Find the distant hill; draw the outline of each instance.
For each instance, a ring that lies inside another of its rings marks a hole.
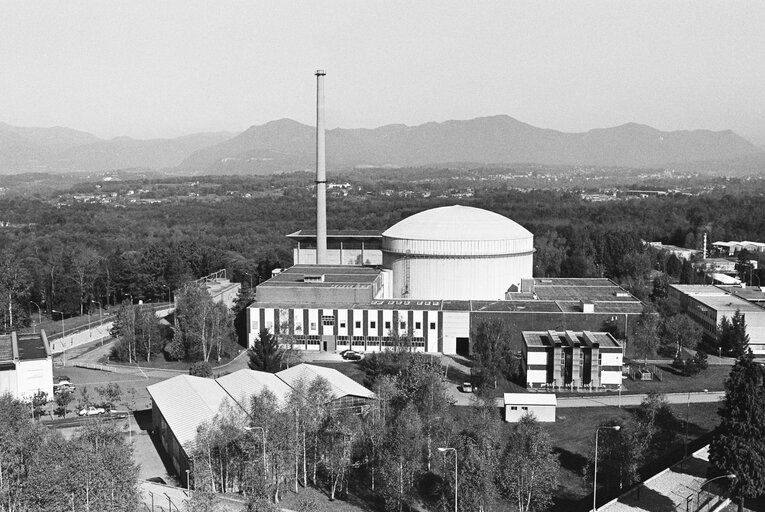
[[[389,125],[374,129],[336,129],[327,131],[327,164],[330,169],[340,169],[364,165],[416,166],[460,162],[483,164],[522,163],[638,167],[660,167],[681,163],[712,160],[725,161],[760,154],[761,150],[732,131],[715,132],[706,130],[664,132],[647,126],[631,123],[612,128],[596,129],[583,133],[568,133],[535,127],[507,116],[494,116],[462,121],[433,122],[413,127],[402,125]],[[198,172],[237,173],[246,172],[264,173],[314,168],[314,128],[288,119],[282,119],[253,127],[223,143],[196,151],[179,166],[183,169]]]
[[[330,171],[361,166],[421,166],[460,163],[476,165],[517,164],[608,166],[644,168],[670,167],[728,174],[760,172],[765,168],[765,152],[730,130],[716,132],[705,130],[664,132],[650,127],[633,123],[581,133],[569,133],[535,127],[508,116],[493,116],[460,121],[432,122],[417,126],[389,125],[373,129],[336,129],[327,131],[327,164]],[[201,133],[173,139],[140,140],[123,137],[106,140],[68,128],[22,128],[0,123],[0,173],[102,171],[131,168],[160,169],[173,168],[176,172],[229,174],[248,173],[266,174],[277,172],[313,169],[315,164],[315,128],[287,119],[252,127],[237,136],[227,133]]]
[[[13,174],[27,172],[99,171],[132,168],[158,169],[176,166],[196,150],[214,145],[231,138],[233,134],[224,132],[195,134],[174,139],[160,139],[138,140],[125,137],[103,140],[91,134],[62,127],[44,128],[16,127],[0,122],[0,174]]]

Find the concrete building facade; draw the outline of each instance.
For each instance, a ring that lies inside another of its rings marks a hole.
[[[526,375],[527,388],[543,387],[557,389],[586,389],[595,390],[603,388],[617,388],[622,385],[623,345],[607,332],[538,331],[536,332],[523,332],[524,343],[522,357],[523,368]]]
[[[762,291],[753,289],[729,286],[703,285],[684,285],[674,284],[669,286],[668,293],[668,298],[673,301],[693,320],[700,326],[706,339],[712,340],[716,338],[719,325],[724,317],[730,319],[738,310],[744,318],[746,325],[746,331],[749,337],[749,347],[755,355],[765,356],[765,303]]]

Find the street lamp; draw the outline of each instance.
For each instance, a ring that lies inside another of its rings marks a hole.
[[[455,448],[451,447],[438,447],[438,452],[445,453],[449,451],[454,451],[455,474],[454,495],[454,508],[455,512],[457,512],[458,498],[458,484],[457,461],[457,452]]]
[[[621,426],[617,425],[612,426],[601,426],[596,429],[595,444],[594,472],[593,485],[593,512],[597,511],[596,501],[597,491],[597,475],[598,453],[598,436],[599,430],[604,429],[608,429],[616,431],[620,430]]]
[[[250,273],[246,272],[243,273],[248,276],[249,276],[250,284],[250,291],[252,288],[252,275]]]
[[[187,492],[189,495],[190,498],[190,469],[186,469],[185,472],[186,472],[187,482]]]
[[[52,309],[51,310],[52,313],[57,313],[61,314],[62,331],[61,334],[61,344],[63,351],[63,361],[65,367],[66,365],[66,351],[64,342],[63,338],[64,338],[65,327],[64,320],[64,312]]]
[[[244,427],[246,431],[250,432],[254,430],[260,430],[262,435],[263,443],[262,457],[263,459],[263,477],[264,491],[266,486],[266,442],[265,431],[263,427],[255,426]]]
[[[697,494],[697,504],[696,508],[699,509],[700,507],[700,496],[702,492],[704,487],[708,484],[716,480],[725,478],[731,480],[737,479],[737,475],[730,473],[731,474],[722,475],[709,479],[702,483]],[[688,498],[692,500],[692,494]]]
[[[38,309],[38,325],[42,323],[41,318],[41,309],[39,305],[35,302],[34,301],[30,301],[30,303],[35,305]],[[34,328],[33,329],[34,331]]]

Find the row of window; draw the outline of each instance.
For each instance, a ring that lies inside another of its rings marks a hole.
[[[334,326],[334,316],[321,316],[322,326]],[[294,330],[295,334],[302,334],[302,323],[295,323]],[[391,321],[384,321],[384,329],[388,330],[391,329]],[[313,331],[317,330],[317,322],[310,322],[310,330]],[[422,327],[422,322],[416,321],[414,329],[419,331]],[[376,321],[369,321],[369,328],[373,330],[376,329]],[[258,321],[253,319],[252,324],[253,330],[258,330]],[[407,327],[407,322],[400,322],[400,329],[404,331]],[[361,321],[355,321],[355,329],[362,329]],[[436,322],[430,322],[429,327],[432,331],[436,329]],[[273,322],[266,322],[266,328],[270,330],[273,328]],[[344,329],[346,328],[346,322],[339,322],[339,328]]]

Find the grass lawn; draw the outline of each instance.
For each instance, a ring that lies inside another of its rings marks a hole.
[[[101,397],[95,392],[95,387],[102,387],[111,382],[119,384],[122,392],[122,405],[129,406],[133,410],[150,408],[149,397],[146,387],[150,385],[164,380],[164,378],[143,377],[134,375],[120,374],[77,367],[54,368],[54,376],[64,375],[70,377],[71,381],[76,387],[74,401],[69,407],[71,411],[82,395],[82,390],[87,387],[90,400],[99,401]],[[129,403],[130,398],[129,389],[134,391],[134,403]]]
[[[723,365],[710,365],[706,370],[695,376],[684,376],[677,374],[675,370],[668,365],[656,365],[662,372],[663,380],[641,381],[623,380],[625,392],[632,393],[646,393],[650,391],[658,391],[664,393],[699,391],[706,389],[712,391],[719,391],[724,389],[724,382],[730,373],[732,367]]]
[[[591,494],[591,486],[584,483],[582,470],[593,447],[595,428],[608,419],[618,419],[627,420],[631,418],[636,408],[598,407],[596,408],[568,408],[558,412],[556,423],[544,425],[553,440],[554,448],[560,457],[561,467],[560,483],[556,493],[555,505],[552,510],[561,512],[576,509],[579,502]],[[695,403],[688,406],[680,404],[669,405],[675,416],[681,423],[678,446],[682,447],[682,439],[685,429],[686,414],[688,414],[688,431],[689,441],[713,430],[719,424],[718,403]]]
[[[366,376],[365,372],[358,362],[353,361],[343,362],[334,362],[312,361],[309,364],[334,369],[347,376],[360,384],[364,385],[364,380]]]

